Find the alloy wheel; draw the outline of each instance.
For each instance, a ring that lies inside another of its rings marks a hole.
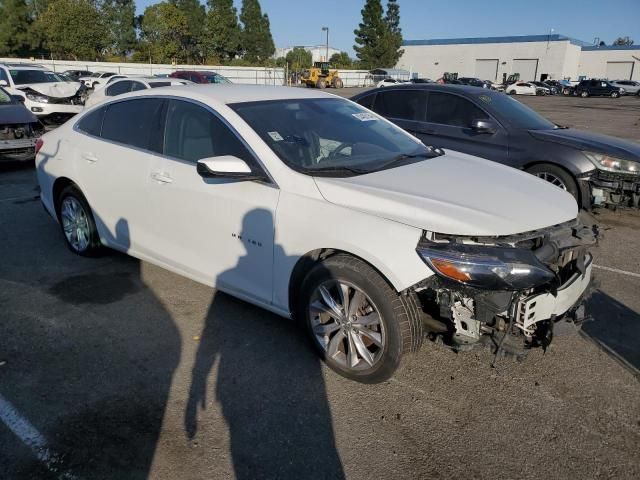
[[[312,294],[309,306],[309,318],[314,338],[323,349],[327,358],[331,359],[343,368],[351,370],[364,370],[372,368],[379,361],[383,354],[386,340],[385,329],[379,311],[369,297],[361,290],[354,285],[344,281],[329,280],[319,285]]]
[[[560,178],[553,174],[548,172],[539,172],[535,174],[537,177],[542,179],[566,191],[567,187],[565,183]]]
[[[68,242],[75,251],[82,252],[88,248],[91,234],[88,216],[83,207],[77,199],[71,196],[67,196],[62,202],[60,211],[63,230],[66,238]]]

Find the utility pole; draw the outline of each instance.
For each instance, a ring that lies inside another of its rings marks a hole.
[[[322,27],[322,31],[326,31],[326,54],[325,61],[328,62],[329,60],[329,27]]]

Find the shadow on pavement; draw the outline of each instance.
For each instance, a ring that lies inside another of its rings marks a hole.
[[[595,319],[585,323],[580,333],[593,341],[609,354],[632,371],[636,376],[640,376],[640,314],[624,305],[598,289],[590,298],[588,302],[588,311]]]

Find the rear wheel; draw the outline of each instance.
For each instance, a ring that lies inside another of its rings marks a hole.
[[[399,366],[404,353],[417,350],[422,343],[422,325],[418,316],[417,304],[413,295],[399,295],[371,266],[356,258],[341,253],[316,264],[309,273],[303,282],[297,314],[305,323],[312,342],[329,367],[344,377],[364,383],[377,383],[389,379]]]
[[[57,209],[60,225],[67,245],[70,250],[75,253],[82,256],[90,256],[98,252],[101,248],[101,244],[91,209],[85,198],[78,188],[74,185],[69,185],[63,190],[58,198],[57,205]]]
[[[514,95],[516,94],[516,90],[511,90],[507,93],[509,93],[509,95]]]
[[[613,98],[618,98],[620,95],[620,93],[616,91],[612,91],[614,92],[611,92],[610,96]]]
[[[587,98],[589,96],[589,92],[585,90],[585,91],[580,92],[580,96],[583,98]]]
[[[334,78],[333,81],[333,87],[337,89],[345,87],[344,86],[342,79],[338,78]]]
[[[532,174],[570,193],[576,200],[579,204],[579,194],[577,184],[574,178],[570,173],[558,166],[551,164],[544,163],[535,165],[527,169],[527,172]]]

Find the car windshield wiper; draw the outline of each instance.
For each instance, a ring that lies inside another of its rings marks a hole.
[[[430,152],[423,152],[415,154],[401,154],[394,157],[390,160],[376,168],[376,169],[372,171],[378,171],[394,167],[401,164],[407,160],[418,158],[422,158],[426,159],[433,158],[439,156],[444,155],[444,151],[437,148],[429,147]]]
[[[371,172],[368,170],[364,170],[346,166],[329,166],[325,167],[305,169],[305,173],[307,173],[313,176],[322,176],[336,174],[342,174],[347,173],[351,174],[360,175],[365,174]]]

